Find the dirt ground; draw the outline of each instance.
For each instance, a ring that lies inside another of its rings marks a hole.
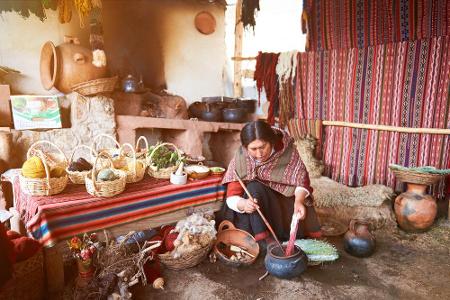
[[[340,257],[336,262],[309,267],[300,278],[293,280],[282,280],[269,276],[261,281],[257,279],[265,273],[263,256],[259,258],[252,266],[244,268],[232,268],[217,262],[213,264],[206,260],[194,268],[181,271],[164,270],[164,275],[166,282],[165,290],[155,290],[151,287],[136,286],[132,288],[133,299],[291,299],[450,299],[450,221],[441,219],[428,232],[420,234],[409,234],[397,229],[393,232],[381,231],[375,232],[377,243],[377,251],[369,258],[358,258],[350,256],[343,250],[342,237],[327,238],[339,249]]]
[[[207,261],[192,269],[180,271],[165,271],[166,287],[165,291],[156,291],[150,287],[133,289],[134,299],[302,299],[450,299],[450,222],[441,220],[428,232],[421,234],[408,234],[398,230],[392,232],[376,231],[377,249],[374,255],[369,258],[358,258],[350,256],[343,250],[341,237],[329,239],[338,249],[341,257],[335,262],[311,267],[297,280],[281,280],[270,276],[261,281],[257,279],[265,273],[263,258],[261,257],[250,267],[237,269],[226,266],[219,262],[213,264]]]

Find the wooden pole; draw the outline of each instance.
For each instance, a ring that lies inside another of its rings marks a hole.
[[[234,57],[242,57],[242,42],[243,34],[244,28],[243,30],[242,15],[242,0],[237,0],[236,4],[235,23],[235,46]],[[242,97],[242,83],[241,64],[241,60],[234,60],[234,81],[233,85],[234,97]]]
[[[321,123],[326,126],[336,126],[356,128],[364,129],[379,130],[383,131],[400,132],[405,133],[428,134],[439,134],[446,135],[450,134],[450,129],[428,128],[417,128],[403,127],[383,125],[366,124],[346,122],[340,121],[327,121],[325,120]]]
[[[268,228],[281,250],[283,250],[283,248],[277,237],[270,224],[262,213],[260,209],[258,208],[256,208],[256,209],[266,226]],[[234,172],[234,173],[240,184],[249,198],[249,199],[255,203],[257,203],[248,190],[245,185],[242,181],[239,175],[235,169]]]

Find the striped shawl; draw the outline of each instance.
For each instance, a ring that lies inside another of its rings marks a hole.
[[[272,129],[282,132],[283,136],[282,141],[283,145],[282,149],[273,153],[269,159],[259,164],[251,157],[245,147],[241,146],[236,152],[235,156],[231,161],[223,179],[222,184],[226,184],[233,181],[238,181],[234,174],[235,169],[244,181],[251,181],[256,179],[276,191],[287,197],[293,196],[297,186],[303,187],[312,192],[308,173],[295,146],[293,138],[289,136],[286,132],[276,128]]]

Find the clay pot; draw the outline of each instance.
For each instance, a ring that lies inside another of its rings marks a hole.
[[[240,123],[245,122],[247,115],[247,111],[243,108],[224,108],[222,112],[222,116],[224,121],[227,122]]]
[[[198,118],[199,120],[202,116],[202,112],[206,110],[206,104],[202,102],[196,101],[190,105],[188,109],[189,117],[194,118]]]
[[[268,249],[264,262],[267,271],[272,275],[279,278],[288,279],[296,277],[303,273],[307,268],[307,264],[308,260],[306,255],[301,249],[301,248],[295,245],[294,253],[289,256],[285,256],[285,249],[280,249],[279,245],[274,245]]]
[[[41,49],[40,70],[41,81],[44,88],[48,90],[54,87],[64,93],[70,93],[73,85],[91,80],[102,78],[106,76],[107,71],[106,67],[97,67],[92,64],[92,50],[81,46],[78,39],[65,36],[63,44],[55,47],[51,41],[46,42]]]
[[[369,223],[365,221],[353,219],[350,223],[348,232],[344,236],[344,247],[345,251],[354,256],[359,257],[367,257],[371,255],[374,251],[376,246],[375,242],[375,238],[369,231],[368,227]]]
[[[403,230],[411,232],[422,232],[428,229],[433,223],[437,213],[437,205],[435,200],[432,196],[425,193],[427,185],[407,183],[407,191],[399,195],[395,200],[394,209],[398,224]]]
[[[221,222],[218,228],[217,238],[215,243],[213,247],[213,252],[219,260],[227,265],[237,267],[242,266],[246,266],[254,263],[257,258],[259,254],[260,249],[258,244],[252,235],[245,231],[238,229],[229,221],[226,220]],[[233,253],[226,251],[226,247],[221,246],[223,245],[234,245],[246,250],[254,256],[252,259],[244,261],[233,261],[229,258]],[[220,249],[223,247],[224,249]]]
[[[220,122],[222,117],[222,113],[221,110],[215,109],[214,109],[209,105],[211,104],[206,104],[206,110],[202,112],[201,119],[206,121],[215,122]]]
[[[237,107],[245,109],[247,113],[251,114],[255,113],[256,107],[256,100],[254,99],[239,99],[239,101],[237,101]]]

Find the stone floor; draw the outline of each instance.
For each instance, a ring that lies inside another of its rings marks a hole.
[[[300,278],[293,280],[282,280],[269,276],[261,281],[257,279],[265,273],[262,256],[250,267],[237,269],[228,267],[218,262],[213,264],[206,260],[195,268],[179,271],[165,271],[164,275],[166,282],[165,290],[161,291],[148,287],[137,286],[131,290],[135,299],[277,299],[450,299],[450,221],[441,220],[429,231],[422,234],[408,234],[398,230],[392,232],[380,231],[375,232],[377,240],[377,250],[373,256],[364,259],[353,257],[343,251],[341,238],[333,238],[328,240],[336,245],[341,256],[336,262],[310,267]]]

